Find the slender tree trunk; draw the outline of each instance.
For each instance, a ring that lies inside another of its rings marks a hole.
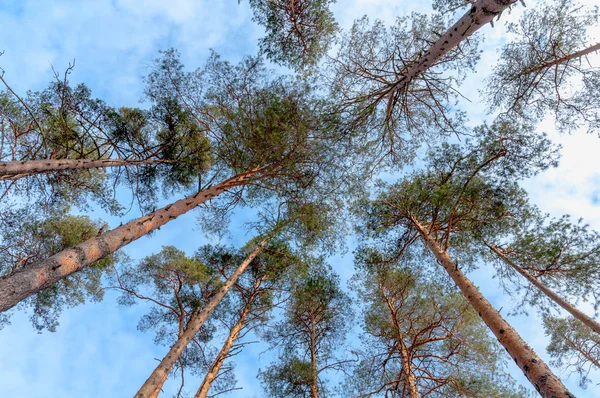
[[[311,373],[310,396],[312,398],[319,398],[318,387],[318,372],[317,365],[316,332],[316,323],[313,317],[311,321],[311,338],[310,342],[311,364]]]
[[[162,384],[165,374],[168,375],[176,362],[189,343],[198,332],[209,316],[230,289],[252,261],[263,249],[271,237],[265,237],[241,264],[225,283],[217,292],[199,314],[197,318],[189,322],[186,330],[183,334],[171,348],[167,354],[142,386],[135,396],[137,398],[147,398],[158,389],[162,388]]]
[[[31,175],[64,170],[86,169],[125,166],[173,163],[169,160],[152,159],[142,160],[101,159],[49,159],[47,160],[35,160],[4,162],[0,162],[0,181],[5,180],[14,180]]]
[[[401,74],[393,89],[392,96],[395,92],[405,90],[412,80],[423,73],[438,61],[445,55],[483,26],[491,22],[518,0],[476,0],[471,6],[470,10],[466,13],[435,42],[406,72]]]
[[[249,298],[241,312],[237,322],[231,330],[229,335],[219,353],[212,364],[194,398],[206,398],[209,391],[232,347],[235,342],[238,338],[240,332],[244,325],[245,320],[249,312],[251,306],[256,296],[256,290],[260,284],[259,280],[255,286],[255,291]]]
[[[89,239],[73,247],[62,251],[37,264],[0,279],[0,311],[5,311],[30,296],[53,285],[62,279],[113,253],[122,247],[134,241],[203,203],[233,187],[243,185],[256,171],[244,173],[240,174],[212,187],[177,201],[149,214],[136,219],[94,238]]]
[[[412,223],[418,231],[422,239],[456,284],[470,303],[517,364],[542,397],[551,398],[574,398],[574,394],[571,394],[545,363],[527,344],[519,335],[513,327],[505,321],[501,315],[452,261],[446,252],[441,249],[435,240],[417,220],[412,217]]]
[[[562,336],[572,348],[579,352],[582,355],[599,369],[600,369],[600,363],[597,358],[592,357],[589,353],[585,351],[568,337],[566,335],[562,334]]]
[[[535,67],[529,68],[519,74],[519,76],[531,73],[538,72],[544,69],[549,68],[553,66],[565,63],[571,60],[580,58],[600,50],[600,43],[596,44],[579,51],[575,52],[563,57],[548,62],[544,62],[540,65]]]
[[[596,333],[600,334],[600,323],[599,323],[587,315],[559,296],[546,286],[539,281],[518,265],[508,258],[494,246],[486,245],[505,262],[520,274],[526,278],[530,283],[536,287],[549,298],[555,302],[576,318],[592,329]]]
[[[415,378],[413,373],[411,363],[407,349],[402,339],[402,335],[403,334],[399,333],[400,343],[400,349],[402,365],[403,370],[405,374],[405,382],[410,398],[420,398],[420,395],[417,389],[416,384]]]
[[[384,298],[391,315],[393,324],[396,331],[402,365],[402,369],[405,375],[405,385],[407,388],[410,398],[420,398],[420,394],[418,392],[414,375],[412,371],[411,360],[405,343],[404,342],[403,337],[404,337],[399,325],[397,311],[395,307],[387,296],[386,297],[384,288],[380,283],[380,291]]]

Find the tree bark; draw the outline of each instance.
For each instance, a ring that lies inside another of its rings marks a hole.
[[[240,332],[244,325],[245,320],[249,312],[251,306],[256,296],[256,290],[249,298],[247,303],[244,306],[237,322],[231,330],[229,335],[219,353],[213,362],[211,366],[195,396],[195,398],[206,398],[209,391],[231,349],[233,345],[238,338]],[[255,286],[255,291],[260,284],[260,280]]]
[[[35,160],[4,162],[0,162],[0,181],[5,180],[14,180],[32,175],[45,173],[54,171],[97,168],[142,165],[173,163],[169,160],[153,159],[139,160],[105,159],[49,159],[47,160]]]
[[[73,247],[62,251],[37,264],[0,279],[0,312],[9,309],[21,301],[40,291],[53,285],[62,279],[113,253],[122,247],[134,241],[203,203],[233,187],[241,185],[258,171],[252,171],[247,173],[239,174],[219,184],[168,205],[163,208],[129,222],[121,226],[85,241]]]
[[[416,219],[411,218],[412,223],[419,233],[422,239],[467,299],[512,358],[543,398],[574,398],[574,394],[571,394],[545,363],[527,344],[519,335],[516,330],[505,321],[501,315],[452,261],[446,252],[441,249],[435,240]]]
[[[380,285],[380,291],[383,297],[385,297],[386,303],[391,315],[393,324],[396,331],[396,338],[398,342],[403,371],[405,375],[405,385],[407,388],[410,398],[420,398],[420,394],[418,392],[414,375],[412,371],[412,366],[410,356],[403,338],[404,337],[399,325],[397,311],[395,307],[388,297],[386,296],[384,286]]]
[[[599,323],[587,315],[559,296],[550,289],[535,278],[518,265],[508,258],[495,247],[490,245],[487,245],[490,249],[515,270],[529,281],[533,285],[549,298],[555,302],[576,318],[592,329],[596,333],[600,334],[600,323]]]
[[[142,386],[135,396],[137,398],[146,398],[151,397],[154,392],[161,389],[165,376],[169,374],[173,366],[189,343],[198,332],[211,313],[245,270],[252,261],[263,249],[271,237],[266,237],[255,248],[211,299],[195,319],[190,321],[186,330],[171,348],[167,354]]]
[[[435,42],[406,72],[401,74],[399,80],[393,85],[391,99],[393,98],[395,93],[406,89],[412,80],[423,73],[438,61],[445,55],[483,26],[491,22],[518,0],[476,0],[471,6],[470,10],[466,13]]]

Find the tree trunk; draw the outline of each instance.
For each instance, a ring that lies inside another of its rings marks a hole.
[[[553,66],[565,63],[573,59],[577,59],[585,56],[597,51],[600,51],[600,43],[596,44],[579,51],[575,52],[563,57],[548,62],[544,62],[540,65],[535,67],[529,68],[518,74],[520,76],[531,73],[538,72],[544,69],[549,68]]]
[[[441,249],[434,239],[416,219],[410,219],[424,242],[444,268],[467,299],[512,358],[543,398],[574,398],[574,395],[570,393],[544,362],[527,344],[512,327],[505,321],[501,315],[452,261],[446,252]]]
[[[579,352],[582,355],[589,361],[599,369],[600,369],[600,362],[595,358],[591,356],[589,352],[584,351],[579,345],[574,342],[568,337],[566,335],[562,334],[562,336],[572,348]]]
[[[161,388],[164,378],[164,374],[168,375],[176,362],[191,340],[193,339],[209,316],[229,290],[252,261],[263,249],[271,237],[266,237],[255,248],[211,299],[195,319],[190,321],[186,330],[183,334],[171,348],[167,354],[142,386],[135,396],[137,398],[149,398],[153,392]]]
[[[310,342],[311,364],[311,373],[310,396],[312,398],[319,398],[318,389],[318,371],[317,367],[316,336],[316,322],[313,317],[311,321],[311,338]]]
[[[172,161],[168,160],[153,159],[141,160],[102,159],[101,159],[50,159],[46,160],[35,160],[4,162],[0,162],[0,181],[5,180],[15,180],[27,176],[55,171],[112,167],[172,163]]]
[[[392,89],[392,99],[395,92],[405,90],[412,80],[424,72],[438,61],[445,55],[483,26],[491,22],[518,0],[476,0],[471,6],[470,10],[465,14],[434,43],[406,72],[401,74],[399,79],[394,85]]]
[[[388,297],[386,296],[384,286],[379,285],[380,291],[385,300],[393,321],[394,328],[396,329],[396,336],[400,350],[400,354],[402,365],[402,369],[405,375],[405,385],[408,391],[410,398],[420,398],[420,394],[418,392],[414,375],[412,371],[411,360],[405,343],[404,342],[403,337],[404,337],[399,325],[397,311],[395,307]]]
[[[599,323],[587,315],[559,296],[550,289],[535,278],[518,265],[508,258],[495,247],[487,245],[490,249],[500,257],[504,261],[536,287],[549,298],[555,302],[576,318],[592,329],[596,333],[600,334],[600,323]]]
[[[257,295],[253,294],[243,308],[236,324],[231,330],[229,335],[219,353],[212,364],[202,383],[195,396],[195,398],[206,398],[209,391],[231,349],[238,337],[240,332],[244,325],[244,322],[249,312],[252,303]],[[255,286],[255,291],[260,283],[259,281]]]
[[[121,226],[60,252],[37,264],[0,279],[0,312],[8,309],[30,296],[53,285],[62,279],[113,253],[122,247],[154,230],[203,203],[233,187],[243,185],[245,181],[257,172],[253,171],[235,176],[219,184],[168,205],[163,208],[129,222]]]

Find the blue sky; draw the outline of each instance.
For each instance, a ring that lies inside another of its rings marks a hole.
[[[114,105],[136,106],[142,94],[142,77],[160,49],[178,48],[185,63],[191,68],[200,66],[212,48],[230,61],[237,61],[245,54],[254,54],[263,30],[251,22],[251,12],[246,1],[228,0],[213,2],[201,0],[142,1],[130,0],[93,0],[76,2],[67,0],[21,1],[4,0],[0,6],[0,51],[6,51],[0,60],[6,78],[18,93],[43,88],[52,78],[52,65],[59,73],[75,58],[77,63],[70,81],[87,83],[94,95]],[[0,332],[0,396],[13,398],[56,397],[109,397],[132,396],[156,365],[154,358],[162,358],[168,348],[154,346],[152,334],[137,332],[136,325],[144,310],[143,306],[128,308],[118,307],[113,293],[109,292],[102,303],[85,305],[63,313],[57,333],[37,334],[29,323],[27,314],[15,313],[11,325]],[[561,166],[527,181],[525,185],[535,202],[545,211],[558,215],[566,213],[582,218],[600,231],[600,174],[598,166],[600,138],[579,132],[570,136],[559,136],[554,131],[550,120],[539,126],[563,146]],[[161,245],[174,245],[190,254],[207,241],[196,225],[196,214],[187,214],[172,222],[149,237],[140,239],[127,247],[126,252],[135,259],[157,252]],[[366,14],[390,23],[397,16],[429,6],[395,0],[344,0],[334,6],[335,15],[342,27],[349,27],[354,19]],[[496,60],[496,49],[504,41],[502,22],[485,28],[486,42],[477,75],[469,77],[462,89],[473,102],[463,105],[475,125],[485,117],[485,109],[477,102],[479,85]],[[268,366],[270,354],[259,355],[266,347],[257,344],[248,346],[237,359],[237,375],[243,390],[229,396],[260,397],[262,392],[255,378],[257,368]],[[521,316],[508,318],[529,344],[545,359],[545,339],[539,318]],[[511,299],[502,294],[490,271],[483,268],[471,276],[497,308],[511,308]],[[232,223],[232,243],[239,246],[249,238],[243,225],[250,215],[237,214]],[[352,272],[351,254],[333,259],[330,263],[346,281]],[[600,387],[591,386],[585,391],[578,388],[574,376],[565,382],[578,397],[600,396]],[[170,380],[164,388],[169,397],[178,386],[178,380]],[[518,369],[510,362],[510,372],[527,386]],[[200,381],[190,377],[185,382],[194,392]],[[517,8],[512,15],[503,16],[504,21],[519,15]],[[120,219],[108,219],[112,226],[119,225]]]

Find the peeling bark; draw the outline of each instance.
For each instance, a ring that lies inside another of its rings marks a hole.
[[[189,343],[198,332],[212,312],[252,261],[263,249],[271,237],[266,237],[255,248],[211,299],[207,305],[200,311],[197,318],[190,320],[185,331],[175,343],[160,363],[152,373],[136,394],[134,398],[146,398],[151,397],[154,392],[161,389],[166,377],[171,371],[175,363],[179,358]]]
[[[526,343],[512,326],[505,321],[501,315],[452,261],[446,252],[442,250],[435,240],[416,219],[411,218],[412,224],[418,231],[422,239],[467,299],[512,358],[543,398],[574,398],[575,396],[571,394],[545,363]]]
[[[122,247],[153,231],[190,210],[233,187],[242,185],[257,172],[254,171],[238,175],[219,184],[168,205],[163,208],[129,222],[121,226],[85,241],[73,247],[62,251],[37,264],[0,279],[0,312],[9,309],[21,301],[40,291],[53,285],[62,279],[74,273],[115,252]]]
[[[515,270],[529,281],[533,285],[544,294],[576,318],[592,329],[596,333],[600,334],[600,323],[599,323],[593,319],[559,296],[550,289],[535,278],[518,265],[508,258],[496,247],[487,245],[490,249]]]
[[[157,159],[135,160],[109,159],[49,159],[47,160],[35,160],[4,162],[0,162],[0,181],[5,180],[14,180],[32,175],[64,170],[86,169],[112,167],[172,163],[174,161]]]

